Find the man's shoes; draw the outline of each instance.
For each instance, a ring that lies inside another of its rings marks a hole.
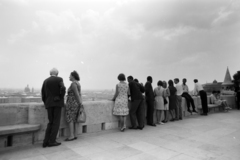
[[[48,145],[48,143],[43,143],[42,146],[44,148],[46,148]]]
[[[195,110],[193,110],[194,113],[199,113]]]
[[[52,147],[61,145],[61,143],[55,142],[54,143],[50,143],[49,142],[48,147]]]
[[[142,127],[138,126],[137,129],[141,130],[145,127]]]
[[[205,116],[209,115],[207,113],[203,113],[199,115]]]
[[[129,129],[138,129],[138,127],[129,127]]]
[[[173,122],[175,121],[175,120],[174,118],[169,121]]]
[[[192,114],[192,111],[190,109],[186,110],[191,114]]]

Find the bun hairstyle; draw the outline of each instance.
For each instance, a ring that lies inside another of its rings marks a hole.
[[[71,74],[74,78],[75,80],[79,81],[80,79],[79,74],[74,70],[75,71],[71,72]]]

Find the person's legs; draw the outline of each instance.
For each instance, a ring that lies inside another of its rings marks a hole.
[[[79,124],[80,123],[74,123],[74,138],[76,138],[78,134]]]
[[[59,130],[60,125],[61,113],[61,109],[63,108],[59,107],[53,107],[53,119],[52,128],[50,136],[49,143],[53,143],[56,142],[56,138]]]
[[[123,116],[123,128],[126,128],[126,118],[127,120],[126,116]]]
[[[154,124],[153,119],[154,108],[154,104],[153,101],[149,100],[148,102],[147,100],[147,124],[149,125],[153,125]]]
[[[143,102],[145,101],[141,100],[140,99],[136,113],[137,115],[138,126],[141,128],[145,127],[144,126],[144,120],[145,118],[144,113],[145,115],[144,110],[144,103]]]
[[[129,113],[130,117],[131,125],[132,125],[131,128],[137,128],[136,119],[136,112],[139,104],[139,100],[135,100],[131,102],[131,105]]]
[[[174,116],[175,118],[174,114],[174,110],[169,110],[169,112],[171,116],[172,117],[170,121],[174,121],[175,120]]]
[[[190,101],[187,93],[183,93],[182,96],[183,97],[185,98],[187,104],[188,112],[192,113],[191,112],[190,107]]]
[[[45,132],[45,137],[43,142],[46,146],[49,142],[49,141],[52,129],[53,119],[54,115],[53,117],[53,108],[47,108],[48,118],[49,122],[48,123],[47,128]]]
[[[156,118],[157,124],[160,124],[160,118],[159,120],[160,114],[160,110],[156,110]]]
[[[178,102],[178,98],[176,101],[175,115],[175,120],[179,120],[179,111]]]
[[[183,116],[182,115],[182,97],[180,96],[178,96],[178,102],[179,114],[178,112],[179,116],[180,121],[181,120]]]
[[[123,127],[123,116],[119,116],[120,125],[120,129],[124,128]]]
[[[169,110],[165,110],[164,113],[165,117],[164,121],[165,123],[168,122],[169,118]]]
[[[67,139],[73,139],[75,137],[74,134],[74,124],[72,120],[70,123],[69,121],[69,138]]]
[[[159,120],[160,124],[164,124],[162,121],[162,115],[164,111],[163,110],[159,110]]]
[[[207,96],[206,92],[202,90],[202,91],[199,92],[202,104],[202,108],[204,116],[205,115],[207,115],[208,111],[207,97]]]

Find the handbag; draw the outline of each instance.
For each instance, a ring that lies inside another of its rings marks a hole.
[[[84,105],[80,106],[83,108],[82,110],[79,108],[77,120],[78,123],[85,123],[86,121],[86,114],[85,110],[83,106]]]
[[[164,101],[164,105],[168,104],[168,102],[165,97],[163,97]]]

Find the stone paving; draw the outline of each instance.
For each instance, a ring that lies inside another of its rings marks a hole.
[[[156,127],[146,126],[142,131],[138,130],[125,130],[125,132],[120,132],[116,129],[114,130],[104,131],[92,134],[85,134],[79,135],[78,139],[70,142],[66,142],[62,139],[57,140],[62,142],[62,146],[54,147],[42,148],[41,143],[30,146],[24,146],[17,148],[0,150],[0,160],[240,160],[240,110],[233,110],[227,114],[222,112],[210,114],[206,116],[193,115],[180,121],[170,122],[164,125],[159,125]]]

